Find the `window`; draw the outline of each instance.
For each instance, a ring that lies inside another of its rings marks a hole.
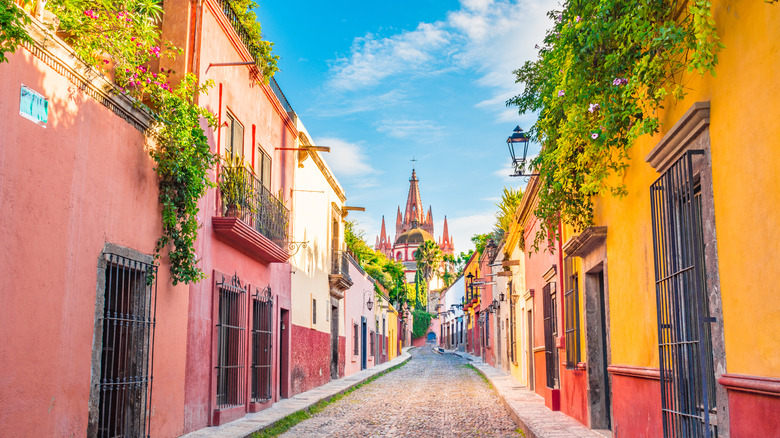
[[[486,347],[490,347],[490,332],[489,334],[490,326],[490,312],[486,312],[485,315],[485,326],[484,331],[485,341],[484,343]]]
[[[316,318],[316,299],[312,299],[312,323],[313,325],[317,323]]]
[[[700,149],[687,152],[651,185],[651,198],[657,307],[660,373],[664,378],[661,385],[663,421],[665,436],[703,436],[706,428],[711,436],[718,436],[718,431],[714,419],[717,404],[712,341],[711,324],[717,322],[710,314],[709,298],[707,293],[703,238],[701,183],[694,165],[704,154]]]
[[[580,343],[580,327],[578,279],[577,273],[573,267],[573,258],[567,257],[564,261],[564,286],[565,290],[564,295],[564,309],[566,349],[566,369],[574,369],[581,360]]]
[[[251,392],[252,402],[265,402],[272,399],[272,322],[272,315],[273,303],[270,286],[261,291],[257,289],[252,299],[252,359]]]
[[[100,348],[100,381],[95,385],[99,393],[97,424],[91,423],[90,430],[97,430],[97,437],[134,436],[148,436],[150,429],[150,402],[152,377],[151,373],[154,341],[156,289],[156,266],[116,255],[106,253],[101,264],[105,263],[105,277],[102,318],[102,338],[96,348]]]
[[[226,113],[226,118],[224,130],[225,134],[224,148],[226,156],[233,156],[235,155],[243,157],[243,146],[244,126],[230,113]]]
[[[370,341],[370,346],[369,351],[370,356],[375,356],[375,332],[371,330],[369,339]]]
[[[257,163],[255,165],[255,171],[263,188],[269,192],[271,191],[271,158],[262,148],[258,146],[258,153],[256,156]]]
[[[216,370],[217,380],[216,409],[223,409],[245,404],[245,356],[246,346],[245,342],[246,328],[246,291],[238,277],[234,275],[229,281],[223,277],[217,285],[218,293],[218,319],[216,323],[218,348],[218,358]]]
[[[514,294],[513,282],[510,279],[508,286],[508,296],[510,315],[507,324],[509,328],[509,347],[510,359],[513,364],[518,365],[517,356],[516,333],[516,317],[515,304],[512,298],[511,298]]]
[[[397,254],[397,259],[398,261],[402,260],[402,253],[400,250]]]
[[[383,353],[387,353],[387,346],[386,325],[386,320],[384,316],[383,315],[382,326],[382,334],[383,338],[382,343]]]
[[[353,323],[353,354],[358,356],[359,352],[359,327],[357,323]]]
[[[556,322],[556,312],[555,283],[546,283],[543,289],[543,302],[545,353],[546,363],[546,383],[548,388],[557,388],[558,382],[557,349],[555,345],[555,339],[557,335]]]

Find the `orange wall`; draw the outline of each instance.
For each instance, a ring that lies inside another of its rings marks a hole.
[[[98,258],[107,241],[151,255],[161,231],[156,176],[141,133],[22,48],[8,62],[0,65],[0,118],[3,122],[0,134],[0,210],[3,214],[3,225],[0,229],[0,325],[0,358],[4,371],[0,376],[0,436],[86,436],[92,347],[94,329]],[[176,436],[182,432],[184,395],[184,365],[187,307],[187,286],[171,287],[168,265],[162,260],[158,280],[154,367],[152,436]],[[19,116],[19,92],[22,83],[49,98],[49,124],[43,128]]]

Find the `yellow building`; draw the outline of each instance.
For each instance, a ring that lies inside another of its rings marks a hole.
[[[588,342],[603,338],[611,388],[611,427],[622,436],[660,436],[667,421],[667,427],[689,436],[704,435],[705,423],[718,436],[777,436],[780,423],[780,347],[780,300],[775,296],[780,274],[773,257],[780,252],[780,107],[776,101],[780,91],[780,6],[766,3],[713,0],[712,13],[724,47],[714,76],[683,78],[689,94],[681,101],[667,103],[659,115],[663,125],[658,135],[641,137],[630,150],[630,165],[623,180],[628,194],[624,197],[600,197],[595,200],[595,225],[572,238],[564,238],[565,255],[577,258],[574,268],[586,302],[596,306],[604,302],[603,333],[592,333],[588,324]],[[579,309],[584,316],[593,309]]]

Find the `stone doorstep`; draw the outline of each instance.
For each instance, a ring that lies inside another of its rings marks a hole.
[[[276,403],[269,408],[259,412],[247,414],[242,418],[221,426],[209,427],[183,435],[179,438],[238,438],[249,437],[254,433],[270,427],[287,416],[306,409],[321,401],[326,400],[364,382],[375,375],[397,365],[407,362],[410,358],[409,350],[415,347],[405,347],[400,355],[392,360],[368,369],[360,371],[346,378],[339,379]]]
[[[470,361],[479,372],[490,381],[499,399],[509,414],[528,438],[549,438],[566,437],[603,438],[607,435],[603,431],[594,431],[562,413],[549,410],[544,404],[543,398],[534,392],[524,388],[511,376],[500,370],[485,363],[478,357],[459,351],[447,351]]]

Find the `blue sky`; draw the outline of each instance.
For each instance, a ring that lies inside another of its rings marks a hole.
[[[257,12],[266,39],[275,43],[274,52],[281,57],[276,79],[317,145],[331,146],[333,152],[323,155],[347,193],[347,205],[365,207],[367,212],[351,212],[349,216],[365,230],[368,243],[373,245],[384,214],[392,237],[397,206],[405,204],[414,156],[424,206],[432,205],[437,240],[441,234],[443,219],[446,214],[457,253],[472,248],[471,235],[491,230],[498,201],[504,186],[524,186],[524,180],[509,177],[509,158],[505,141],[516,124],[527,130],[534,121],[534,115],[518,115],[516,109],[505,108],[505,100],[521,91],[511,72],[536,55],[534,45],[541,43],[545,31],[551,24],[545,13],[559,6],[551,0],[427,0],[384,2],[347,1],[331,2],[303,0],[294,3],[260,0]],[[539,150],[533,144],[529,156]]]

